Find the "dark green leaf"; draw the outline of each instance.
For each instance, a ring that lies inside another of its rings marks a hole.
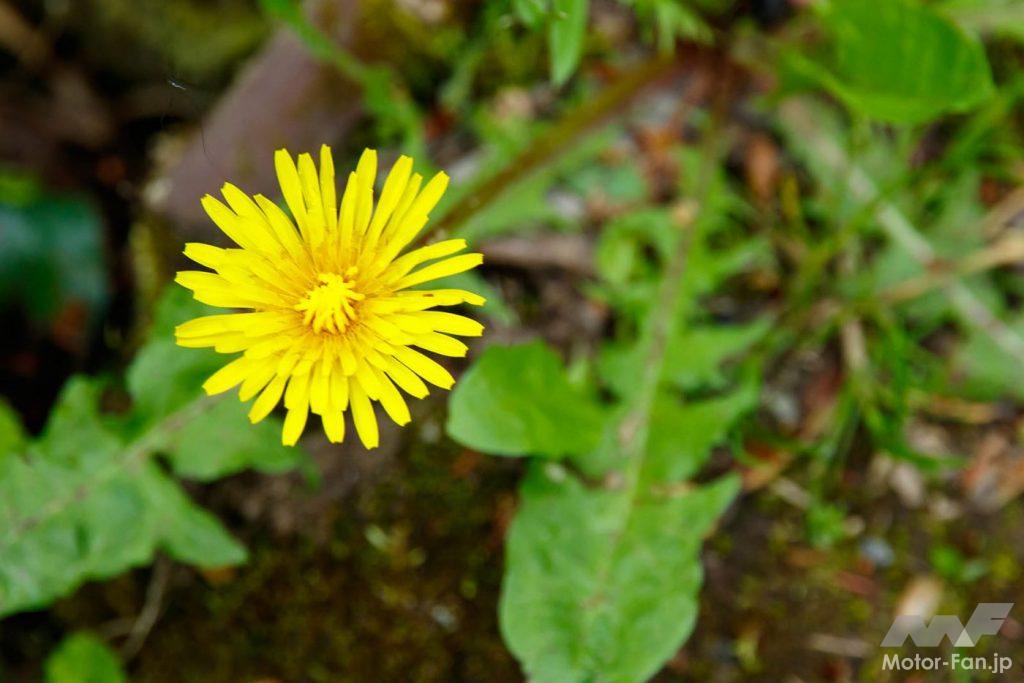
[[[106,305],[108,287],[105,269],[102,226],[100,216],[90,203],[78,198],[33,193],[21,198],[23,203],[6,203],[0,199],[0,301],[9,305],[16,302],[22,304],[30,314],[39,319],[49,318],[67,305],[82,305],[89,314],[97,314]]]

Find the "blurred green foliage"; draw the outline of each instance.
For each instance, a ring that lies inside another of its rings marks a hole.
[[[103,239],[103,226],[99,213],[89,201],[81,197],[61,195],[46,192],[29,176],[0,170],[0,303],[23,308],[34,321],[49,320],[67,306],[81,305],[94,321],[102,312],[109,296]]]
[[[989,570],[987,562],[980,558],[967,558],[958,550],[952,546],[944,544],[937,544],[930,549],[929,558],[934,571],[940,576],[949,581],[957,583],[973,583],[985,575]]]
[[[115,654],[99,639],[87,632],[80,632],[68,636],[46,661],[45,668],[45,683],[125,683],[127,679]]]
[[[828,89],[855,112],[876,119],[899,123],[919,123],[928,121],[944,113],[969,110],[992,96],[993,90],[989,68],[981,43],[934,10],[913,0],[892,0],[880,3],[869,0],[832,0],[821,5],[822,22],[831,39],[828,43],[828,55],[823,62],[808,58],[793,58],[792,65]]]

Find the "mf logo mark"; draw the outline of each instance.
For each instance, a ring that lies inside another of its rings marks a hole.
[[[979,603],[965,627],[955,615],[937,615],[927,624],[921,615],[902,615],[897,617],[881,643],[881,647],[898,647],[904,644],[908,635],[918,647],[938,647],[944,638],[948,638],[955,647],[970,647],[975,645],[981,636],[997,634],[1004,621],[1015,603]]]

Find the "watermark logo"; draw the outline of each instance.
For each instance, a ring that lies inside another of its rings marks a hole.
[[[1013,603],[979,603],[965,626],[955,615],[936,615],[928,621],[921,615],[901,615],[896,618],[881,643],[882,647],[899,647],[905,644],[908,638],[918,647],[939,647],[946,638],[956,648],[973,647],[981,637],[998,633],[1013,606]],[[887,670],[910,671],[935,671],[943,669],[974,671],[988,671],[998,674],[1008,671],[1013,665],[1012,658],[995,654],[990,657],[970,657],[957,652],[947,658],[936,656],[924,656],[919,653],[911,657],[902,657],[895,654],[886,654],[883,658],[882,669]]]
[[[982,635],[996,635],[1015,603],[979,603],[965,627],[956,615],[935,615],[927,625],[922,615],[901,615],[896,618],[881,644],[882,647],[898,647],[903,645],[909,636],[918,647],[938,647],[944,638],[948,638],[954,647],[973,647]]]

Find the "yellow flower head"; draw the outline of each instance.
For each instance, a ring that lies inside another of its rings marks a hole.
[[[248,415],[254,424],[267,416],[282,398],[287,411],[282,434],[283,444],[294,445],[303,431],[310,411],[320,416],[326,435],[333,442],[341,442],[345,434],[345,412],[350,409],[357,433],[366,448],[378,446],[378,428],[372,401],[377,401],[395,422],[404,426],[411,418],[399,388],[420,399],[428,394],[424,381],[448,390],[455,380],[442,366],[413,347],[448,356],[464,356],[468,347],[450,335],[479,336],[484,326],[467,317],[429,309],[466,303],[481,305],[485,299],[473,293],[454,289],[409,289],[481,264],[482,254],[453,255],[467,247],[464,239],[448,239],[400,254],[420,232],[447,185],[448,177],[440,172],[421,189],[422,177],[412,172],[413,160],[403,155],[391,169],[374,206],[377,152],[366,149],[347,183],[338,207],[330,148],[321,147],[319,174],[310,154],[300,154],[297,166],[285,149],[275,153],[276,173],[292,218],[265,196],[251,197],[229,183],[221,189],[227,205],[208,195],[201,201],[210,218],[239,248],[221,248],[199,243],[187,243],[184,254],[212,271],[182,271],[175,280],[206,305],[246,310],[194,319],[175,328],[179,346],[210,347],[223,354],[243,354],[213,374],[203,385],[208,394],[222,393],[240,384],[240,400],[256,399]]]

